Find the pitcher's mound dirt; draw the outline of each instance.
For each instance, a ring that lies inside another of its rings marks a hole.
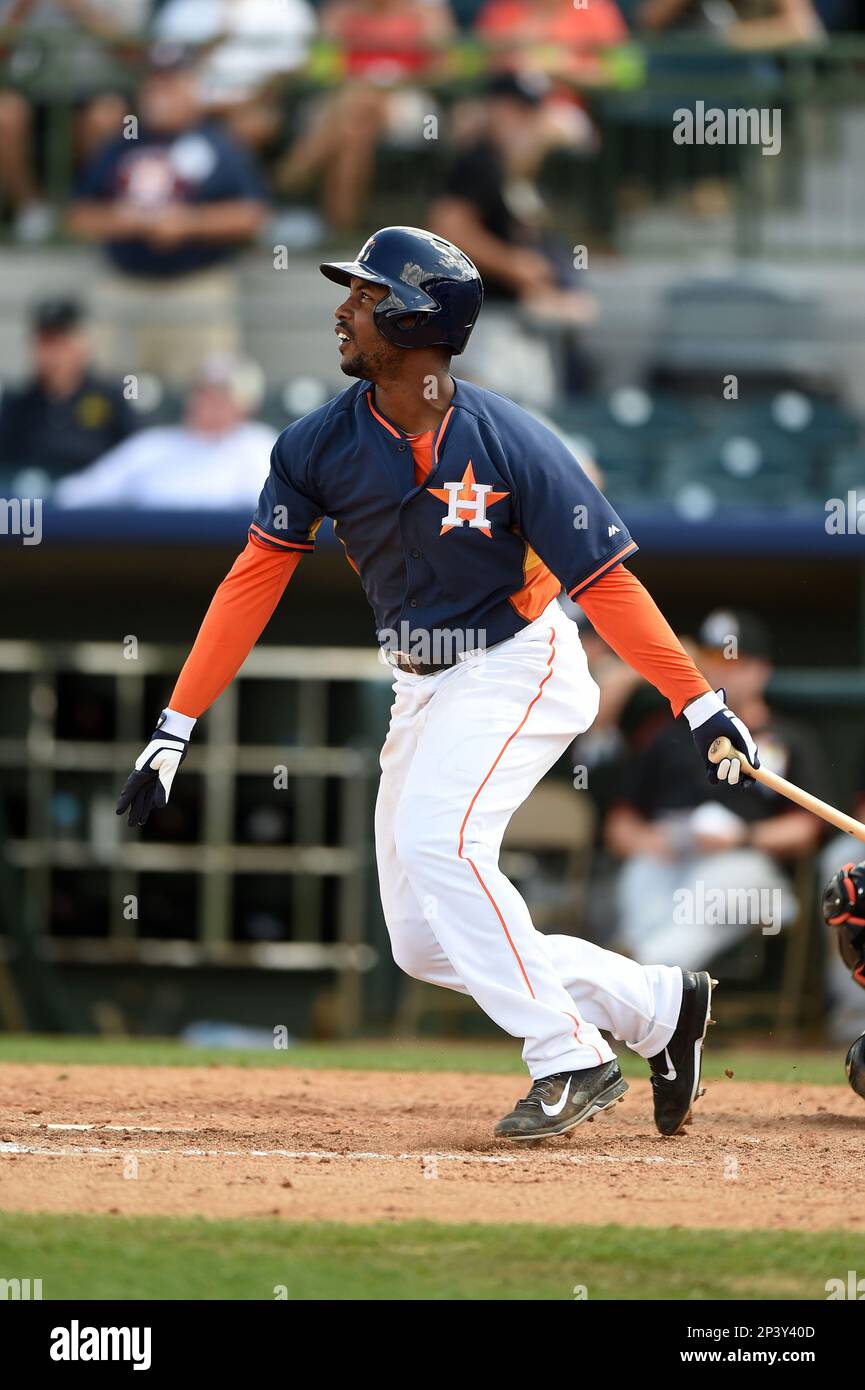
[[[0,1210],[186,1214],[356,1221],[416,1219],[495,1222],[592,1223],[701,1227],[865,1230],[865,1209],[850,1200],[850,1176],[865,1169],[865,1106],[848,1088],[711,1081],[684,1136],[664,1140],[653,1130],[649,1082],[633,1082],[625,1102],[561,1138],[530,1146],[499,1144],[490,1138],[495,1121],[526,1090],[521,1077],[280,1069],[59,1067],[54,1065],[0,1066]]]

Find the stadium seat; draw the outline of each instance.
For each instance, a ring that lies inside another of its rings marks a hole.
[[[625,432],[648,431],[655,435],[685,433],[693,428],[693,416],[689,407],[676,397],[648,391],[641,386],[626,384],[607,393],[568,404],[556,412],[557,419],[567,431],[579,434],[597,427],[605,428],[614,427]]]
[[[828,490],[834,495],[844,495],[850,490],[855,490],[865,496],[865,450],[850,448],[837,451],[828,469]]]
[[[645,439],[612,426],[596,426],[569,435],[578,457],[584,452],[597,463],[604,475],[604,490],[614,505],[619,501],[643,499],[652,493],[654,465]]]
[[[768,432],[786,440],[794,440],[809,450],[817,468],[838,446],[855,444],[860,432],[859,422],[841,405],[832,399],[793,389],[786,389],[764,397],[752,404],[740,402],[737,407],[737,418],[747,431]]]
[[[649,392],[638,386],[624,386],[602,395],[571,403],[555,411],[557,422],[572,438],[582,442],[604,472],[607,491],[613,501],[644,499],[653,494],[658,463],[672,444],[692,439],[696,427],[694,416],[689,406],[672,397]]]
[[[803,361],[807,361],[808,378],[824,378],[831,372],[831,356],[826,342],[821,310],[815,298],[784,292],[754,276],[742,275],[725,278],[694,280],[671,289],[666,296],[651,373],[653,384],[670,389],[691,389],[717,396],[724,376],[732,372],[753,390],[758,382],[766,390],[796,387],[803,379]],[[706,324],[712,323],[712,333],[706,333]]]
[[[747,434],[719,432],[707,437],[671,446],[660,472],[660,492],[681,509],[697,516],[702,502],[707,515],[721,504],[764,505],[782,508],[805,505],[815,497],[809,452],[768,432]]]

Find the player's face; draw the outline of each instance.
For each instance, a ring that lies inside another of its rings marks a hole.
[[[376,326],[373,316],[376,304],[389,293],[386,287],[353,278],[349,295],[335,312],[341,371],[348,376],[375,382],[394,376],[405,351],[388,342],[381,334]]]

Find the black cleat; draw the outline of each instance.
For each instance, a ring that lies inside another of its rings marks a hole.
[[[539,1139],[562,1134],[610,1106],[623,1097],[628,1088],[615,1059],[595,1067],[583,1070],[557,1073],[534,1081],[527,1097],[518,1101],[513,1111],[499,1121],[495,1129],[495,1137],[517,1140]]]
[[[676,1029],[667,1047],[649,1060],[653,1093],[655,1125],[661,1134],[667,1136],[678,1134],[691,1119],[691,1107],[699,1092],[703,1042],[710,1021],[712,990],[716,983],[707,972],[694,972],[683,970],[683,997]]]

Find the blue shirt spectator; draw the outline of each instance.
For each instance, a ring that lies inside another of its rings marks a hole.
[[[138,278],[179,278],[223,263],[255,234],[265,213],[265,189],[252,155],[217,126],[201,120],[196,79],[184,55],[169,55],[146,76],[141,94],[141,125],[107,145],[81,173],[70,217],[71,229],[88,239],[101,241],[112,264],[121,273]]]

